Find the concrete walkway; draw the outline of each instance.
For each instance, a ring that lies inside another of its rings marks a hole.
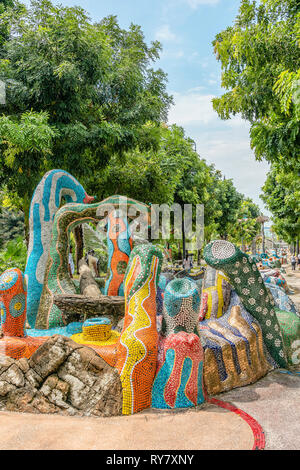
[[[289,294],[290,297],[296,305],[297,306],[299,312],[300,310],[300,270],[296,266],[296,271],[292,271],[291,265],[283,265],[284,269],[286,270],[286,274],[283,274],[285,278],[290,289],[294,292],[293,294]]]
[[[0,412],[0,450],[26,450],[104,450],[108,449],[121,450],[205,450],[230,449],[235,450],[242,449],[247,450],[252,449],[254,441],[253,434],[248,424],[238,415],[206,403],[201,409],[189,410],[185,412],[169,411],[165,412],[150,410],[128,417],[102,418],[91,418],[69,417],[54,415],[37,415]]]
[[[277,370],[270,373],[265,377],[252,385],[241,388],[235,389],[217,396],[217,398],[233,404],[255,418],[262,427],[265,434],[266,445],[265,450],[300,450],[300,376],[286,374]]]

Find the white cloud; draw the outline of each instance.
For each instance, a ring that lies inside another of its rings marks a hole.
[[[197,92],[197,88],[189,91],[185,94],[173,93],[175,104],[170,111],[169,116],[169,123],[171,124],[176,123],[183,126],[189,124],[207,124],[215,119],[215,112],[213,111],[211,101],[214,95],[203,95]]]
[[[170,111],[169,116],[169,124],[175,123],[184,127],[188,136],[195,140],[197,147],[197,151],[201,157],[206,159],[208,163],[214,163],[217,169],[221,170],[222,174],[227,178],[232,178],[235,186],[239,191],[247,196],[252,198],[255,203],[259,205],[264,212],[267,212],[258,196],[261,192],[261,188],[265,181],[269,166],[266,162],[257,162],[250,145],[249,131],[250,127],[249,123],[243,120],[240,116],[236,116],[227,121],[222,121],[212,107],[212,101],[213,95],[208,94],[204,94],[200,86],[183,93],[173,93],[175,104]]]
[[[220,0],[185,0],[186,3],[193,9],[198,9],[196,8],[200,5],[215,5],[220,2],[218,1]]]
[[[175,41],[177,40],[177,36],[173,33],[171,32],[170,27],[168,24],[164,24],[166,25],[161,26],[159,30],[157,31],[155,36],[157,40],[162,41]]]

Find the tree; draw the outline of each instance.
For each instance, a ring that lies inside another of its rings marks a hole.
[[[236,223],[239,208],[240,208],[243,198],[243,196],[235,188],[231,179],[222,179],[221,177],[217,177],[215,181],[215,187],[213,196],[216,200],[219,210],[218,215],[213,219],[217,225],[217,232],[221,238],[227,240],[228,236],[232,230],[232,226]]]
[[[14,207],[24,212],[25,218],[26,236],[28,233],[28,222],[29,210],[32,193],[40,178],[40,173],[47,168],[45,162],[51,154],[54,138],[57,134],[56,130],[48,124],[48,115],[44,112],[28,112],[23,114],[16,120],[8,116],[0,116],[1,155],[0,155],[3,165],[0,171],[0,182],[5,183],[6,192],[11,190],[16,197]]]
[[[300,192],[299,181],[295,176],[294,172],[286,173],[283,171],[279,164],[274,164],[268,174],[267,179],[263,188],[263,193],[262,198],[271,212],[273,213],[274,230],[277,235],[289,243],[296,242],[296,240],[300,238]]]
[[[144,127],[144,132],[150,134],[153,140],[151,149],[145,150],[143,141],[133,150],[126,153],[124,162],[114,155],[109,164],[101,173],[101,178],[96,174],[89,182],[89,186],[94,188],[93,193],[97,194],[98,198],[102,199],[112,194],[123,194],[149,204],[168,204],[179,203],[183,208],[183,204],[193,204],[194,208],[198,204],[204,204],[206,226],[214,222],[215,217],[219,214],[216,199],[212,197],[215,186],[215,171],[213,167],[208,165],[205,160],[200,158],[194,149],[194,142],[186,136],[183,129],[175,125],[169,127],[163,124],[159,127],[149,121]],[[170,244],[176,241],[171,234]],[[173,229],[173,221],[171,223]]]
[[[172,98],[166,93],[166,76],[162,70],[153,71],[152,64],[159,56],[161,46],[157,41],[147,45],[140,27],[132,24],[128,31],[121,29],[116,18],[111,16],[96,24],[92,23],[82,8],[54,6],[49,0],[31,1],[30,9],[15,0],[15,7],[4,11],[0,17],[0,21],[9,24],[9,35],[2,48],[2,59],[0,63],[0,80],[5,81],[7,94],[6,105],[0,108],[4,115],[0,132],[0,185],[6,184],[11,191],[16,190],[19,196],[23,197],[24,182],[26,181],[26,193],[30,197],[39,180],[47,169],[58,168],[70,171],[90,190],[86,182],[108,164],[112,156],[122,157],[130,149],[134,149],[140,140],[151,146],[151,139],[146,143],[144,124],[150,120],[157,126],[165,119]],[[34,144],[34,150],[30,148],[31,135],[36,135],[39,126],[43,126],[45,133],[51,133],[51,143],[46,138],[45,147],[39,141],[40,151]],[[37,121],[28,132],[24,126],[24,117]],[[11,150],[17,148],[15,141],[16,134],[23,144],[13,155]],[[16,129],[15,135],[8,129]],[[8,151],[11,157],[8,161]]]
[[[1,48],[6,40],[8,39],[9,30],[9,26],[7,22],[5,21],[0,23],[0,58],[1,56]],[[0,16],[6,10],[14,6],[13,0],[0,0]]]
[[[17,212],[11,211],[5,208],[1,208],[0,217],[0,249],[3,249],[5,245],[8,241],[13,240],[19,236],[24,237],[24,216],[21,211]]]
[[[260,224],[256,220],[260,214],[260,210],[258,206],[249,198],[245,198],[242,202],[236,214],[237,219],[235,223],[232,227],[230,233],[230,237],[234,243],[242,243],[242,248],[246,244],[250,244],[254,239],[260,232]]]
[[[145,149],[143,141],[133,149],[127,152],[123,159],[116,155],[112,156],[108,166],[101,173],[101,178],[98,172],[93,177],[89,179],[89,187],[93,187],[93,192],[100,200],[112,194],[123,194],[138,200],[147,204],[161,204],[166,203],[171,205],[174,201],[174,193],[181,176],[186,156],[186,152],[190,149],[189,145],[184,138],[182,129],[174,125],[169,129],[163,124],[158,127],[153,123],[149,122],[144,126],[144,132],[152,133],[153,142],[152,144],[153,148]]]
[[[238,113],[251,123],[250,138],[257,160],[263,158],[272,163],[277,162],[288,171],[293,171],[299,176],[300,163],[299,98],[299,80],[300,40],[299,36],[300,18],[300,5],[298,0],[264,0],[258,1],[242,0],[238,15],[233,26],[229,27],[217,35],[213,44],[217,59],[221,61],[222,73],[222,86],[229,91],[219,98],[213,100],[214,108],[222,119],[227,119]]]

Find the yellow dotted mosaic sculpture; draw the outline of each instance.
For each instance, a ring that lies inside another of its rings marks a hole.
[[[111,336],[111,323],[109,319],[105,318],[94,318],[84,322],[82,330],[83,335],[83,339],[87,341],[104,341],[108,340]]]
[[[83,324],[82,333],[73,335],[71,337],[75,342],[83,344],[87,344],[108,346],[117,342],[119,336],[118,332],[111,330],[111,323],[109,319],[105,318],[91,318],[93,319],[86,320]]]

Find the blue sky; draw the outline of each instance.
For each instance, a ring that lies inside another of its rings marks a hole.
[[[168,92],[174,96],[175,104],[169,112],[169,123],[176,123],[184,127],[188,136],[196,141],[198,154],[214,165],[228,178],[232,178],[238,190],[255,201],[268,216],[269,214],[259,197],[269,167],[266,162],[256,162],[250,146],[249,133],[249,124],[238,117],[228,121],[221,121],[212,108],[211,99],[215,96],[219,96],[225,91],[220,88],[221,75],[220,64],[216,61],[211,44],[216,34],[232,24],[238,12],[240,0],[68,0],[53,1],[67,6],[78,5],[84,8],[95,22],[110,14],[117,15],[121,27],[128,28],[131,23],[140,25],[145,35],[146,41],[159,40],[163,47],[160,60],[155,63],[155,67],[161,67],[168,75]]]

